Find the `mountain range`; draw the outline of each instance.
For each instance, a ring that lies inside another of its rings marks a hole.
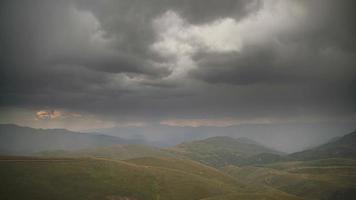
[[[122,144],[133,143],[137,141],[127,140],[112,136],[98,134],[94,134],[74,132],[63,129],[36,129],[9,124],[4,124],[0,126],[0,154],[15,155],[28,155],[39,152],[43,151],[66,150],[78,150],[86,148],[90,148],[108,146],[118,144]]]
[[[34,199],[38,200],[55,199],[83,200],[92,199],[121,200],[234,200],[238,199],[269,200],[351,200],[356,199],[356,157],[355,150],[356,132],[331,140],[327,143],[320,146],[296,153],[288,154],[274,150],[247,138],[234,138],[221,136],[186,142],[172,147],[160,148],[143,145],[138,141],[126,140],[116,137],[97,134],[80,133],[59,129],[35,129],[10,125],[0,125],[0,145],[1,149],[0,164],[0,173],[2,180],[0,184],[0,199],[14,200],[21,199]]]
[[[7,155],[35,155],[60,156],[91,156],[121,159],[126,159],[147,156],[167,156],[191,159],[214,167],[223,167],[227,165],[236,165],[241,166],[255,164],[263,164],[287,160],[306,160],[332,158],[352,158],[356,157],[356,131],[342,137],[334,138],[327,143],[316,147],[299,152],[288,154],[272,149],[247,138],[234,138],[226,136],[218,136],[200,140],[185,142],[178,145],[166,148],[159,148],[145,145],[143,140],[130,140],[117,137],[99,134],[74,132],[63,129],[35,129],[27,127],[22,127],[15,125],[4,124],[0,126],[0,154]]]

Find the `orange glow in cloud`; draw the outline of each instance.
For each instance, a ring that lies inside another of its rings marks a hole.
[[[62,113],[60,111],[54,110],[41,110],[37,112],[36,113],[36,119],[41,120],[49,120],[58,118],[62,117]]]

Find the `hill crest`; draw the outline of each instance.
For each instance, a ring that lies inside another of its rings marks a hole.
[[[356,156],[356,131],[354,131],[350,133],[338,138],[334,138],[328,142],[319,146],[306,150],[299,152],[294,153],[289,155],[292,159],[303,160],[319,159],[332,158],[355,158]]]
[[[121,138],[113,136],[88,133],[75,132],[64,129],[34,129],[34,128],[18,126],[13,124],[0,124],[0,153],[4,154],[15,155],[28,155],[39,152],[43,151],[60,150],[76,150],[94,147],[111,146],[109,145],[129,143],[132,141],[125,140]]]
[[[166,149],[169,151],[178,154],[214,167],[221,167],[232,164],[235,165],[243,165],[251,162],[250,157],[257,158],[256,155],[268,155],[272,154],[278,156],[284,154],[270,148],[264,146],[252,140],[245,138],[234,138],[226,136],[215,136],[217,137],[206,138],[206,139],[182,143],[174,147]]]

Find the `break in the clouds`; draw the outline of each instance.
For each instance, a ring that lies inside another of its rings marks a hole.
[[[14,122],[31,126],[47,126],[70,128],[73,121],[77,122],[75,129],[88,129],[88,124],[96,124],[98,128],[123,124],[144,126],[148,124],[197,127],[202,126],[224,127],[245,124],[272,124],[298,122],[356,121],[356,52],[355,2],[350,0],[254,0],[250,1],[238,0],[186,0],[182,1],[170,0],[104,0],[100,1],[84,0],[47,1],[43,0],[24,1],[10,0],[0,2],[0,108],[7,111],[1,115],[2,122],[11,122],[9,115],[18,116]],[[67,113],[78,113],[77,117]]]

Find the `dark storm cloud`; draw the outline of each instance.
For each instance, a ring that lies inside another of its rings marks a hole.
[[[305,1],[306,6],[310,9],[309,17],[307,22],[304,26],[290,34],[284,36],[286,40],[289,40],[299,42],[309,43],[311,48],[314,47],[319,48],[334,47],[342,49],[346,51],[355,51],[356,43],[355,39],[356,30],[356,26],[353,19],[356,17],[354,10],[356,2],[351,0],[344,0],[338,1],[328,0],[324,1],[318,0],[309,1]]]
[[[299,21],[287,11],[281,17],[276,14],[281,23],[274,24],[270,21],[262,21],[269,17],[257,13],[269,6],[281,4],[286,7],[295,5],[287,1],[186,0],[182,1],[172,0],[117,0],[90,1],[86,0],[60,1],[10,1],[1,1],[0,12],[0,91],[0,106],[24,107],[33,109],[48,108],[61,108],[89,113],[110,118],[114,121],[128,118],[134,119],[158,121],[162,119],[187,118],[235,118],[239,119],[270,118],[276,119],[305,116],[319,119],[342,115],[352,118],[356,111],[356,69],[355,48],[354,1],[334,1],[330,0],[296,1],[298,5],[296,13],[303,16]],[[152,45],[162,41],[167,48],[177,52],[174,56],[165,56],[162,52],[152,50]],[[163,24],[162,31],[153,25],[153,21],[169,16],[164,14],[171,10],[172,23]],[[242,37],[241,48],[227,46],[230,41],[241,36],[252,37],[247,43]],[[264,22],[253,26],[250,33],[240,29],[247,27],[253,17]],[[176,37],[172,44],[162,39],[166,36]],[[182,48],[177,48],[177,41],[182,43]],[[173,33],[165,30],[173,27]],[[283,22],[283,17],[291,17]],[[221,39],[227,35],[228,40]],[[182,62],[176,61],[183,58]]]
[[[287,99],[275,99],[278,103],[290,105],[292,110],[298,107],[320,113],[329,111],[333,112],[354,113],[356,108],[355,99],[356,64],[355,25],[353,21],[356,16],[352,10],[355,6],[355,1],[302,1],[307,10],[307,19],[294,28],[273,35],[273,37],[259,45],[254,44],[245,46],[240,52],[218,53],[205,53],[197,54],[194,58],[199,67],[190,72],[191,76],[205,81],[212,84],[231,84],[239,86],[262,85],[270,88],[277,87],[276,94],[271,93],[266,96],[255,94],[255,98],[261,98],[265,100],[264,105],[268,104],[269,96],[280,95],[287,95]],[[289,89],[296,92],[289,94]]]
[[[101,87],[110,79],[110,75],[101,73],[96,74],[85,69],[89,68],[100,72],[117,73],[125,72],[143,74],[154,76],[163,76],[169,73],[168,69],[153,66],[151,60],[157,59],[147,49],[148,45],[153,42],[155,36],[151,26],[152,19],[169,9],[176,9],[187,14],[194,21],[203,21],[210,14],[215,17],[221,17],[227,14],[222,11],[232,6],[230,1],[222,2],[218,5],[212,1],[205,4],[209,6],[197,13],[200,4],[190,7],[189,1],[180,3],[173,1],[145,1],[141,2],[121,1],[45,1],[38,0],[30,2],[10,1],[2,1],[1,12],[1,78],[2,95],[5,103],[14,103],[5,97],[10,94],[19,98],[36,93],[58,92],[58,94],[69,91],[85,91],[93,85]],[[253,4],[244,6],[238,0],[230,12],[239,9],[244,10],[253,8]],[[159,86],[163,83],[153,82],[149,84]]]
[[[192,76],[212,83],[227,83],[240,85],[257,84],[255,83],[268,84],[289,83],[295,81],[302,81],[302,77],[295,77],[299,75],[293,73],[295,70],[294,66],[287,66],[289,70],[285,70],[286,66],[285,65],[281,66],[278,65],[278,58],[272,48],[250,48],[252,49],[247,48],[241,53],[210,53],[196,56],[196,61],[200,67],[190,72]],[[292,64],[296,66],[296,63]]]
[[[87,10],[97,17],[100,22],[103,29],[108,37],[112,39],[110,42],[113,48],[120,52],[123,52],[126,58],[120,59],[130,70],[137,69],[138,63],[144,73],[153,68],[147,61],[162,61],[162,57],[150,51],[149,47],[157,38],[156,32],[152,26],[152,21],[164,13],[169,10],[173,10],[181,15],[190,23],[198,24],[205,23],[219,18],[228,17],[233,17],[238,20],[258,9],[261,4],[260,1],[222,0],[223,1],[207,0],[199,0],[195,1],[187,0],[180,1],[172,0],[151,0],[145,1],[137,0],[131,1],[123,0],[117,1],[113,0],[101,1],[85,1],[78,0],[76,6],[80,9]],[[111,71],[111,63],[104,63],[104,67],[98,69],[107,69]],[[152,72],[159,73],[159,69],[163,71],[163,75],[167,75],[168,72],[158,67],[158,70]],[[113,65],[121,64],[114,62]],[[131,57],[134,59],[127,60]]]
[[[200,67],[191,74],[208,81],[217,82],[225,82],[239,84],[245,84],[259,82],[272,82],[277,81],[288,82],[296,79],[304,82],[306,77],[313,79],[329,79],[335,76],[334,72],[343,73],[347,75],[355,73],[355,44],[356,26],[353,19],[356,18],[356,13],[352,11],[356,6],[355,1],[345,0],[336,2],[331,0],[325,1],[313,0],[315,1],[301,1],[308,10],[307,20],[301,23],[300,25],[280,33],[274,34],[270,40],[258,45],[247,45],[245,49],[241,52],[217,54],[199,54],[194,57]],[[347,77],[347,79],[352,78],[356,77]],[[342,79],[345,77],[337,77]]]
[[[347,51],[334,46],[322,47],[318,47],[306,45],[300,42],[296,43],[292,43],[288,42],[288,44],[264,44],[264,46],[246,46],[243,52],[231,53],[211,53],[196,55],[195,59],[199,67],[190,72],[191,76],[213,83],[227,83],[240,85],[257,84],[297,84],[326,83],[329,81],[340,81],[340,85],[346,82],[352,83],[355,79],[354,75],[356,59],[354,57],[355,53],[352,51]]]

